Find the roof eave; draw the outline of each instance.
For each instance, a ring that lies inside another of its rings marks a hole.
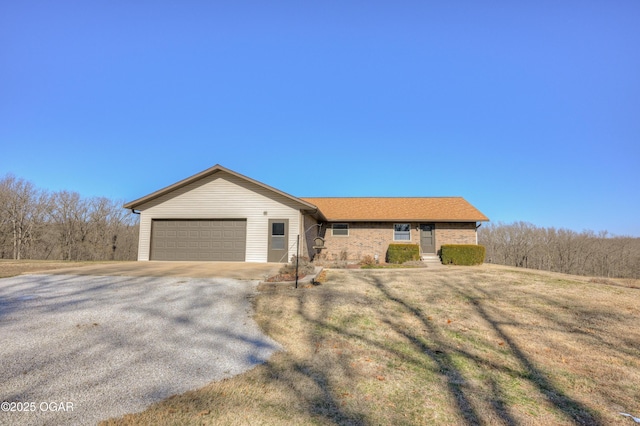
[[[194,175],[173,184],[160,189],[140,198],[125,204],[123,207],[129,209],[134,209],[139,206],[155,199],[163,195],[181,188],[191,183],[224,169],[219,164]]]
[[[334,218],[330,218],[325,220],[328,222],[487,222],[490,220],[488,218],[480,219],[467,218],[461,219],[453,219],[431,218],[386,218],[382,219],[378,218],[366,219],[358,219]]]
[[[308,202],[258,181],[226,168],[218,164],[212,167],[194,175],[138,199],[125,204],[123,207],[127,209],[135,209],[141,205],[149,202],[171,192],[218,172],[222,171],[259,186],[290,199],[302,205],[302,209],[308,209],[314,211],[318,210],[316,206]]]

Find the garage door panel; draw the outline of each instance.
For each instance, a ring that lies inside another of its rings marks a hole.
[[[211,261],[244,261],[246,249],[246,220],[152,220],[151,260],[167,260],[186,261],[190,260]]]

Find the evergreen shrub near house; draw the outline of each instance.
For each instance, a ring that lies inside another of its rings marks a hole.
[[[420,252],[419,245],[415,244],[395,244],[391,243],[388,248],[386,259],[388,263],[395,263],[399,264],[404,263],[410,261],[415,261],[420,260]]]
[[[483,263],[485,258],[485,246],[480,245],[465,244],[467,245],[441,245],[441,258],[443,264],[464,265],[479,265]]]

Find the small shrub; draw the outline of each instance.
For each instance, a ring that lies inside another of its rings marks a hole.
[[[338,269],[345,269],[348,267],[348,263],[346,261],[336,260],[328,265],[328,267]]]
[[[360,265],[365,266],[370,266],[375,265],[375,261],[373,257],[369,255],[366,255],[361,259],[360,264]]]
[[[409,261],[413,261],[420,260],[420,250],[419,245],[415,244],[390,244],[387,251],[387,262],[390,263],[400,264]]]
[[[306,275],[314,272],[315,268],[314,264],[306,257],[300,257],[298,265],[298,275]],[[297,256],[293,255],[290,263],[282,266],[279,271],[280,274],[295,274],[296,270],[296,257]]]
[[[442,245],[441,250],[441,258],[443,264],[464,265],[466,266],[471,265],[479,265],[483,263],[485,258],[485,247],[481,245],[476,245],[471,244],[467,245]]]
[[[343,261],[347,261],[348,259],[348,252],[349,251],[342,249],[339,255],[339,260]]]

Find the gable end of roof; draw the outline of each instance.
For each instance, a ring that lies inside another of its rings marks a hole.
[[[124,204],[124,208],[133,210],[140,206],[164,195],[174,191],[199,180],[207,177],[219,172],[224,172],[283,196],[301,205],[301,208],[313,211],[317,210],[316,206],[301,199],[293,196],[263,183],[226,168],[216,163],[215,166],[161,189],[145,196],[130,202]]]

